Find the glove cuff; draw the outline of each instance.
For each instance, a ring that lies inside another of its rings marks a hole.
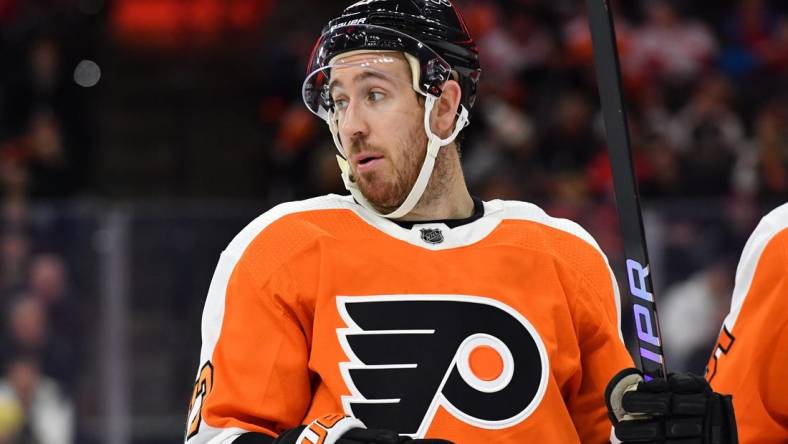
[[[367,428],[359,419],[349,416],[341,414],[327,414],[316,419],[306,426],[296,440],[296,444],[333,444],[344,434],[351,429],[358,428]]]
[[[608,409],[608,415],[612,423],[615,424],[629,415],[622,406],[623,395],[628,391],[636,389],[638,384],[645,380],[640,371],[634,368],[626,368],[614,376],[608,384],[605,391],[605,398]]]

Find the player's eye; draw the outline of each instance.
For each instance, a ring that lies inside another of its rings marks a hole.
[[[367,100],[370,102],[375,103],[373,102],[378,102],[384,98],[385,97],[384,93],[383,93],[379,91],[370,91],[367,95]]]
[[[341,97],[337,98],[334,98],[333,101],[334,106],[336,110],[345,110],[350,102],[346,99],[347,98]]]

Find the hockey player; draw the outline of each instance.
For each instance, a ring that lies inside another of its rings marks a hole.
[[[471,197],[463,180],[456,137],[467,124],[481,72],[476,47],[459,13],[449,0],[362,0],[349,7],[326,27],[313,52],[303,92],[306,105],[327,123],[339,153],[340,171],[351,196],[332,195],[277,206],[246,226],[222,254],[209,289],[202,321],[202,350],[185,436],[187,444],[212,443],[344,444],[453,442],[458,443],[607,443],[611,430],[602,393],[613,374],[633,365],[621,339],[618,289],[604,254],[586,231],[570,221],[551,218],[536,206],[522,202],[482,201]]]
[[[736,408],[741,443],[775,444],[788,442],[788,402],[781,387],[788,378],[787,358],[788,354],[788,314],[784,308],[788,297],[788,204],[784,204],[764,217],[746,244],[738,266],[730,312],[725,319],[718,341],[707,368],[707,379],[716,390],[733,394],[733,402]]]

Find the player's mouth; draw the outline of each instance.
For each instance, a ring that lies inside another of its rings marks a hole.
[[[360,154],[353,155],[351,160],[353,164],[355,164],[358,173],[363,173],[371,170],[381,163],[384,158],[383,154],[373,153],[358,153]]]

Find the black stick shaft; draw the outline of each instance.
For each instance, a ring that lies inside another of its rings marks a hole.
[[[641,369],[648,379],[665,377],[666,371],[649,263],[638,192],[622,91],[619,59],[616,43],[613,15],[608,0],[586,0],[593,45],[597,77],[608,142],[608,147],[614,183],[615,194],[627,266],[628,292],[632,298]]]

